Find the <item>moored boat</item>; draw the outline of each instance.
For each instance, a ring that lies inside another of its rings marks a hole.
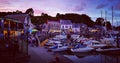
[[[52,51],[57,52],[64,51],[68,50],[69,46],[62,46],[55,49],[52,49]]]
[[[105,47],[104,47],[96,49],[97,52],[103,52],[116,51],[120,51],[120,48],[108,46],[107,46]]]
[[[80,45],[79,47],[78,44],[76,48],[76,45],[74,49],[73,47],[71,50],[73,52],[88,52],[94,50],[94,48],[86,46],[81,45],[83,46]]]
[[[90,47],[95,48],[95,49],[107,46],[106,44],[103,44],[98,41],[94,40],[90,40],[84,43],[85,44]]]

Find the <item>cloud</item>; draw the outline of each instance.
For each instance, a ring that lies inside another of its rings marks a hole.
[[[115,0],[107,0],[107,1],[111,2]]]
[[[75,6],[73,10],[76,11],[80,11],[84,10],[84,7],[79,6]]]
[[[0,8],[0,12],[6,12],[10,11],[11,12],[17,10],[15,9],[10,9],[4,8]]]
[[[103,8],[107,6],[107,4],[100,4],[95,8],[99,9]]]
[[[40,15],[42,13],[49,13],[44,10],[34,9],[33,9],[34,11],[35,16],[36,15]]]
[[[115,6],[116,11],[117,10],[120,10],[120,0]]]
[[[0,0],[0,4],[9,4],[11,3],[7,0]]]
[[[34,12],[37,14],[39,14],[45,11],[41,10],[35,9]]]
[[[100,9],[105,7],[109,4],[99,4],[96,8],[96,9]]]
[[[0,5],[4,7],[4,6],[8,6],[16,2],[19,2],[19,0],[0,0]]]
[[[78,5],[73,6],[72,10],[75,11],[83,11],[86,7],[87,6],[86,3],[83,2]]]

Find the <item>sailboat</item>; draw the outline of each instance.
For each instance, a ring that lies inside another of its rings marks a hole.
[[[105,37],[102,41],[106,42],[106,44],[112,44],[101,48],[96,49],[96,51],[101,52],[116,51],[120,51],[120,48],[115,46],[118,46],[118,43],[115,43],[118,42],[118,41],[115,42],[115,38],[114,39],[110,33],[110,37]],[[113,26],[113,6],[112,8],[112,24]],[[106,12],[106,14],[107,14],[107,13]],[[105,19],[106,21],[106,18]],[[114,27],[112,27],[112,28],[113,28]],[[114,31],[114,30],[113,29],[113,31]]]

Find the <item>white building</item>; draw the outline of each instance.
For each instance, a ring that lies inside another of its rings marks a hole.
[[[60,20],[61,29],[60,27],[61,30],[65,30],[72,29],[72,24],[71,20]]]

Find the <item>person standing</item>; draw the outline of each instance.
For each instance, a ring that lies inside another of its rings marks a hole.
[[[30,43],[30,47],[31,45],[33,48],[34,44],[33,46],[33,40],[31,36],[29,39]]]

